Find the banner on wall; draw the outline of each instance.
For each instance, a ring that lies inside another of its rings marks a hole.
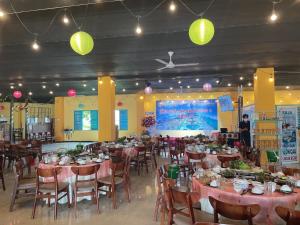
[[[218,129],[218,113],[216,100],[212,99],[213,100],[194,100],[160,101],[156,101],[156,118],[157,124],[156,126],[157,130],[209,130],[209,131]]]
[[[294,163],[299,161],[298,154],[298,132],[297,128],[298,124],[298,111],[297,107],[291,106],[277,106],[277,115],[280,121],[281,121],[279,129],[281,130],[282,137],[280,138],[281,142],[281,159],[283,164],[288,163]]]

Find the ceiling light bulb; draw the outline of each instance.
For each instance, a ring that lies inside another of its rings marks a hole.
[[[22,83],[18,83],[18,86],[21,87],[24,85]]]
[[[218,80],[216,80],[216,83],[219,84],[221,82]]]
[[[86,87],[87,85],[88,84],[83,84],[83,87]]]
[[[248,84],[249,87],[253,85],[252,84],[250,81]]]
[[[173,0],[170,4],[169,9],[171,12],[177,11],[176,10],[177,6],[176,5]]]
[[[134,84],[137,86],[140,84],[137,82]]]
[[[14,89],[14,86],[10,86],[10,89]]]
[[[286,86],[286,89],[290,89],[290,86]]]
[[[231,87],[232,86],[231,83],[227,83],[229,84],[226,86]]]
[[[92,88],[92,91],[96,91],[96,89],[94,88]]]
[[[32,49],[36,51],[39,50],[40,47],[37,41],[35,40],[32,44]]]
[[[53,92],[54,91],[49,91],[49,95],[50,93],[52,96]]]
[[[138,24],[135,31],[137,32],[135,33],[139,35],[142,34],[143,31],[142,30],[141,26]]]
[[[238,78],[242,81],[243,79],[244,81],[244,77],[240,76],[242,77]]]
[[[124,88],[121,90],[124,92],[127,90]]]
[[[181,84],[181,81],[179,79],[178,84]]]
[[[198,79],[197,77],[196,82],[199,82],[199,78]]]
[[[61,85],[58,83],[54,84],[58,87]]]
[[[162,83],[162,80],[158,80],[159,83]]]
[[[273,22],[277,20],[278,18],[278,16],[275,11],[273,11],[270,17],[270,20]]]
[[[65,15],[64,15],[62,20],[64,24],[68,25],[69,23],[69,18]]]
[[[42,88],[45,89],[46,89],[46,85],[42,85]]]
[[[4,13],[1,9],[0,11],[0,17],[4,17],[5,14]]]
[[[190,86],[188,84],[187,88],[190,89]]]
[[[273,76],[272,78],[271,76],[269,79],[269,82],[273,82],[274,80]]]
[[[27,94],[30,96],[34,95],[33,94],[31,91]]]
[[[168,88],[171,90],[173,90],[173,87]]]

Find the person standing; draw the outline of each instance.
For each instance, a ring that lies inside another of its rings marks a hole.
[[[244,119],[239,123],[240,139],[241,144],[245,146],[245,148],[244,152],[245,156],[249,153],[251,145],[250,127],[250,123],[248,114],[244,114],[242,118]]]

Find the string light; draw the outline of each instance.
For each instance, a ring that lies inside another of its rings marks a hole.
[[[140,16],[137,17],[138,22],[135,32],[137,33],[135,34],[141,35],[143,31],[141,26],[140,23]]]
[[[270,21],[273,22],[275,22],[278,18],[278,16],[276,12],[275,7],[276,2],[273,2],[273,6],[272,13],[270,17]]]
[[[171,1],[170,6],[169,4],[169,9],[171,12],[175,12],[177,8],[176,3],[175,5],[174,1]]]
[[[32,44],[32,46],[31,46],[33,50],[38,51],[40,49],[40,45],[38,43],[36,37]]]

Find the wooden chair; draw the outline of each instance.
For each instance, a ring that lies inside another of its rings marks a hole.
[[[217,158],[221,163],[221,167],[224,168],[230,167],[229,166],[229,162],[232,161],[240,159],[240,156],[236,156],[232,157],[234,156],[219,155],[218,154]]]
[[[300,221],[300,211],[298,211],[291,209],[279,206],[275,208],[275,210],[279,217],[281,217],[286,223],[286,225],[299,225]]]
[[[112,198],[113,208],[115,209],[117,208],[116,201],[116,186],[122,184],[123,184],[125,193],[127,197],[128,202],[130,202],[130,185],[129,176],[130,158],[128,155],[125,160],[121,160],[121,162],[113,162],[111,159],[110,162],[111,175],[106,177],[100,178],[98,178],[98,191],[103,191],[108,193]],[[108,191],[106,189],[102,189],[102,187],[108,187]]]
[[[162,209],[167,206],[166,205],[164,198],[163,184],[164,178],[164,177],[168,176],[166,175],[167,171],[167,166],[169,165],[163,165],[158,168],[156,174],[157,192],[156,205],[155,203],[154,218],[156,222],[158,219],[158,217],[159,209],[164,210]]]
[[[35,216],[35,215],[37,200],[39,199],[48,198],[48,206],[50,206],[50,199],[53,198],[55,199],[54,208],[54,217],[55,221],[57,219],[57,215],[58,201],[64,197],[67,197],[68,208],[70,205],[69,184],[67,183],[62,182],[58,182],[57,176],[61,171],[61,167],[57,167],[55,168],[37,168],[36,173],[36,190],[33,208],[32,215],[33,220]],[[44,181],[44,179],[49,179],[53,181]],[[60,197],[58,195],[62,194]]]
[[[111,156],[122,157],[123,152],[123,148],[108,148],[108,151]]]
[[[185,216],[190,218],[193,225],[195,222],[195,218],[193,209],[191,196],[189,192],[186,188],[182,188],[174,187],[175,182],[174,180],[170,182],[170,179],[167,179],[168,182],[164,184],[165,190],[165,197],[167,202],[168,216],[168,225],[172,225],[174,223],[173,218],[174,215],[177,214]],[[184,212],[184,210],[186,210],[189,212]],[[178,206],[182,208],[180,208],[176,207]]]
[[[27,165],[25,165],[24,161],[21,159],[18,160],[15,165],[14,168],[15,181],[14,186],[12,193],[10,206],[9,211],[12,212],[16,199],[22,198],[25,197],[31,197],[35,196],[36,184],[36,179],[35,175],[31,173],[30,165],[27,164],[34,158],[31,156],[27,156],[26,159]],[[27,168],[27,172],[25,175],[24,171],[26,167]]]
[[[185,178],[186,177],[189,175],[189,164],[185,162],[183,158],[180,158],[180,154],[182,153],[178,152],[175,148],[169,148],[170,158],[170,160],[171,164],[175,164],[179,165],[180,170],[180,174],[184,173],[183,174]]]
[[[71,167],[72,172],[76,175],[76,177],[73,189],[73,199],[75,211],[75,215],[77,218],[77,198],[80,197],[87,196],[91,196],[96,200],[97,208],[98,213],[100,213],[99,203],[99,199],[97,181],[97,173],[100,167],[100,164],[96,165],[84,166],[77,166]],[[79,178],[84,176],[91,176],[92,178],[85,180],[87,179],[81,179]]]
[[[147,154],[146,149],[146,147],[135,147],[136,151],[137,151],[137,155],[131,160],[132,162],[135,166],[137,171],[138,171],[138,175],[140,175],[141,168],[143,168],[145,166],[147,174],[149,172],[148,169],[147,159],[146,152]]]
[[[190,175],[191,174],[193,174],[197,168],[196,169],[196,165],[199,161],[201,164],[201,166],[202,168],[203,160],[206,156],[206,153],[191,152],[187,151],[186,152],[188,158],[189,170]],[[193,160],[194,160],[194,162],[190,161]],[[195,162],[196,160],[196,164]]]
[[[150,142],[146,142],[148,143],[145,143],[146,151],[146,156],[147,166],[150,163],[151,164],[153,169],[156,169],[157,167],[157,165],[156,156],[154,148],[154,143]]]
[[[0,178],[2,182],[2,189],[5,191],[6,190],[4,176],[3,171],[4,167],[4,163],[5,157],[4,159],[3,155],[0,155]]]
[[[293,176],[298,173],[299,175],[300,173],[300,169],[298,168],[283,167],[282,168],[282,172],[287,176]]]
[[[253,225],[253,223],[252,219],[258,214],[260,210],[260,206],[256,204],[250,205],[238,205],[227,203],[217,200],[210,196],[209,195],[209,200],[214,210],[214,222],[218,224],[219,220],[218,216],[219,214],[227,218],[235,220],[248,220],[248,225]]]

